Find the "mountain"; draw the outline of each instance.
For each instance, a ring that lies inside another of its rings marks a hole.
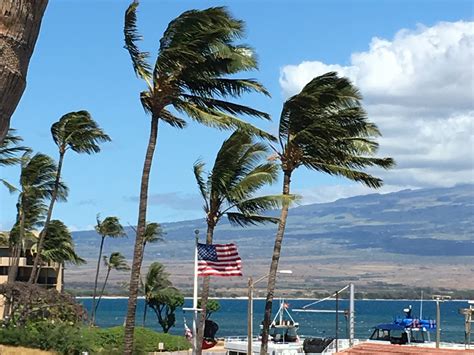
[[[342,199],[329,203],[307,205],[291,208],[283,247],[280,268],[291,268],[294,276],[284,282],[288,288],[305,291],[305,287],[322,291],[352,281],[371,290],[386,290],[416,286],[428,288],[433,287],[452,290],[465,290],[472,288],[465,280],[472,279],[474,270],[474,185],[461,185],[450,188],[435,188],[415,190],[406,190],[388,194],[372,194]],[[185,287],[190,287],[193,259],[194,230],[199,229],[203,241],[206,232],[204,219],[162,224],[166,233],[166,242],[147,245],[145,253],[145,265],[155,260],[164,263],[177,283]],[[224,219],[215,231],[215,242],[219,243],[232,241],[238,244],[247,275],[258,276],[266,273],[272,253],[276,225],[254,226],[245,229],[232,226]],[[93,267],[100,239],[93,230],[73,233],[78,253],[89,261],[89,268]],[[129,258],[133,255],[134,232],[128,228],[129,238],[106,240],[106,252],[119,251]],[[70,269],[66,275],[75,281],[81,281],[82,271]],[[223,280],[218,283],[229,289],[239,288],[236,282]]]

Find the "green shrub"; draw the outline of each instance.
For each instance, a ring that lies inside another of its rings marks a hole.
[[[124,327],[102,328],[79,327],[62,324],[54,324],[47,322],[28,323],[23,327],[7,327],[0,330],[0,344],[16,346],[21,346],[55,351],[61,354],[80,354],[84,351],[94,354],[100,353],[105,355],[120,354],[122,353],[124,339]],[[155,332],[155,331],[145,328],[137,327],[135,331],[134,354],[144,354],[149,352],[158,351],[159,343],[164,343],[164,351],[186,350],[190,348],[190,344],[184,337]]]
[[[54,324],[47,322],[37,322],[28,324],[23,327],[8,327],[0,330],[0,344],[29,347],[45,350],[53,350],[62,354],[79,354],[83,351],[90,351],[91,349],[88,341],[83,336],[79,327],[62,324]]]
[[[164,350],[169,351],[186,350],[190,348],[190,343],[184,337],[155,332],[150,329],[140,327],[136,327],[134,341],[134,354],[141,354],[149,352],[158,351],[158,347],[160,342],[164,344]],[[83,328],[83,338],[88,340],[93,349],[92,353],[113,354],[118,354],[122,352],[124,337],[124,327],[114,327],[112,328]]]

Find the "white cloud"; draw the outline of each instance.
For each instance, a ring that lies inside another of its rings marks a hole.
[[[327,64],[317,61],[306,61],[296,65],[287,65],[281,69],[280,82],[285,98],[295,94],[314,77],[329,71],[336,71],[352,80],[360,89],[365,98],[364,102],[370,118],[378,125],[384,136],[380,140],[380,154],[394,157],[397,162],[397,169],[379,173],[391,186],[451,186],[457,183],[474,182],[474,22],[459,21],[451,23],[443,22],[431,27],[418,26],[416,30],[400,30],[392,40],[373,38],[368,51],[351,54],[351,65]]]

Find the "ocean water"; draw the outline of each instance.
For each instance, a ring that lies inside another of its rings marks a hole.
[[[403,316],[403,308],[413,305],[413,316],[419,317],[420,304],[419,300],[355,300],[355,326],[356,338],[365,339],[371,335],[373,325],[390,322],[398,316]],[[221,309],[210,317],[219,325],[218,337],[246,335],[247,330],[247,299],[219,299]],[[287,302],[292,316],[300,325],[299,334],[309,336],[330,337],[335,335],[335,313],[318,313],[296,312],[291,310],[300,308],[312,302],[311,300],[289,299]],[[464,342],[464,317],[458,314],[458,309],[467,307],[467,301],[448,301],[441,304],[441,341]],[[127,305],[127,299],[123,298],[116,299],[102,299],[96,318],[97,325],[101,327],[110,327],[124,324]],[[176,313],[176,326],[171,329],[169,333],[184,335],[184,320],[186,319],[188,326],[192,328],[192,312],[179,310]],[[261,321],[263,318],[264,300],[256,299],[254,303],[254,331],[256,336]],[[423,301],[423,319],[436,319],[436,304],[432,301]],[[161,331],[157,318],[152,310],[148,308],[146,326]],[[344,315],[340,314],[339,319],[339,337],[346,337],[347,325]],[[142,325],[144,304],[144,300],[139,298],[137,306],[137,325]],[[329,300],[316,305],[310,309],[335,309],[335,301]],[[91,306],[91,298],[86,298],[79,299],[88,310]],[[339,309],[348,309],[348,300],[340,300]],[[191,307],[193,301],[187,298],[184,307]],[[277,311],[279,302],[275,299],[273,315]],[[435,341],[435,332],[431,332],[431,339]]]

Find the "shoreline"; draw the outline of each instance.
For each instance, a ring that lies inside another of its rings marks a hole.
[[[376,299],[378,298],[370,299],[366,298],[362,299],[357,299],[356,297],[355,301],[391,301],[389,302],[398,301],[409,301],[413,302],[415,301],[419,302],[421,299],[396,299],[398,298],[390,299]],[[240,300],[244,301],[247,300],[247,297],[209,297],[209,299],[222,300]],[[321,299],[313,298],[290,298],[283,298],[288,300],[305,301],[316,301]],[[128,299],[128,296],[103,296],[102,299]],[[453,299],[444,302],[466,302],[471,301],[468,299]],[[75,296],[76,299],[92,299],[92,296]],[[257,300],[265,300],[265,297],[253,297],[254,301]],[[423,299],[423,302],[435,302],[435,300],[429,299]],[[340,301],[348,301],[348,298],[339,298]],[[138,299],[145,299],[145,296],[138,296],[137,300]],[[192,297],[184,297],[185,300],[192,300]],[[328,298],[327,301],[335,301],[335,298]],[[275,302],[281,298],[274,298]]]

